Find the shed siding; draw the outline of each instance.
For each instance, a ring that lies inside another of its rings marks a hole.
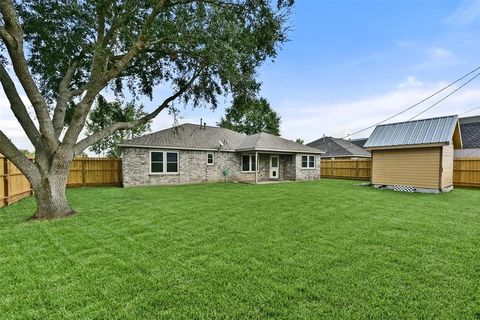
[[[432,147],[430,148],[396,149],[390,150],[374,150],[372,157],[372,183],[376,185],[405,185],[414,186],[420,188],[427,188],[438,189],[440,181],[440,155],[441,147]]]
[[[442,175],[442,183],[441,187],[444,188],[449,187],[453,185],[453,177],[454,155],[454,148],[452,143],[451,145],[445,146],[443,147],[442,158],[442,168],[443,166]]]

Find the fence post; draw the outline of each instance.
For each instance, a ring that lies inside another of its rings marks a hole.
[[[82,157],[81,164],[81,168],[82,182],[82,186],[83,188],[86,184],[86,172],[85,163],[85,159],[86,158]]]
[[[3,179],[4,187],[4,203],[6,206],[9,205],[10,201],[10,190],[9,171],[8,160],[5,156],[3,164],[3,170],[2,168],[4,175]]]
[[[334,172],[334,161],[336,160],[332,159],[330,160],[331,162],[331,176],[334,177],[335,177]]]

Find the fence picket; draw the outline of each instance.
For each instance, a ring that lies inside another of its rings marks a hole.
[[[71,167],[67,181],[67,187],[94,186],[119,186],[122,184],[121,169],[121,159],[103,158],[91,158],[83,157],[74,159]],[[16,167],[2,155],[0,153],[0,208],[16,202],[32,194],[32,189],[30,183]]]
[[[321,176],[327,178],[337,178],[363,180],[371,180],[371,159],[336,159],[332,160],[322,159],[321,164]],[[480,187],[480,158],[455,158],[454,163],[453,182],[455,186],[476,187]]]

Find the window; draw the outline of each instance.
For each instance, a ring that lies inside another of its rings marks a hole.
[[[214,165],[214,154],[212,153],[207,153],[207,165]]]
[[[255,155],[242,155],[242,171],[245,172],[254,172],[256,169],[256,159]]]
[[[302,168],[305,169],[314,169],[315,167],[315,156],[313,155],[303,155],[302,158]]]
[[[155,151],[151,151],[150,156],[151,169],[151,173],[178,173],[178,152],[169,152]]]
[[[159,173],[163,172],[163,152],[151,152],[151,172],[154,173]]]

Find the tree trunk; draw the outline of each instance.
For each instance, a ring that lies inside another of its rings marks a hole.
[[[37,205],[37,209],[34,218],[37,219],[52,219],[65,217],[74,214],[75,212],[68,204],[66,196],[66,182],[71,161],[61,161],[61,164],[54,160],[51,168],[52,168],[48,175],[41,178],[40,183],[32,184],[33,190]]]

